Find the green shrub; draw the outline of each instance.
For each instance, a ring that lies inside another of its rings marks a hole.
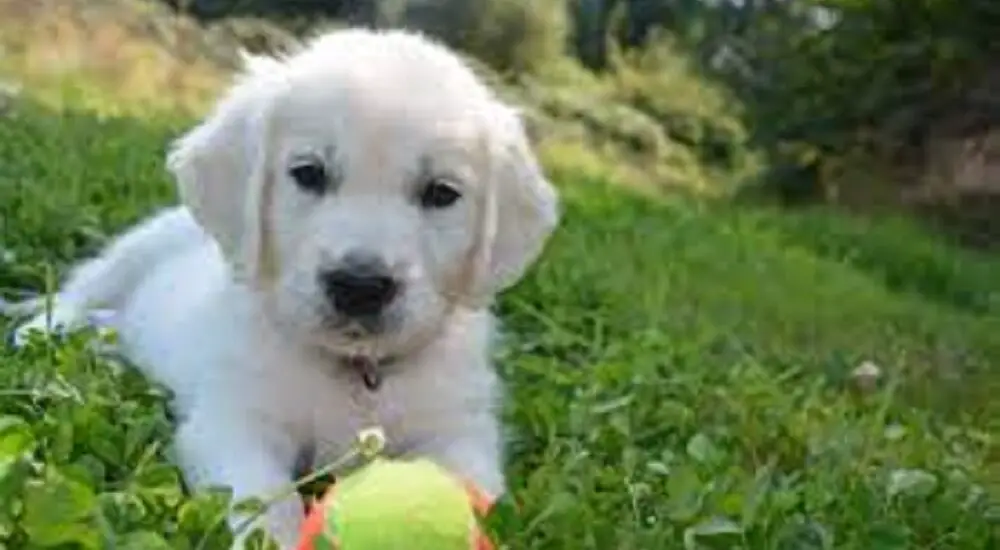
[[[404,21],[408,25],[425,30],[490,65],[496,70],[506,74],[535,73],[542,71],[546,65],[557,61],[567,54],[569,26],[565,0],[550,0],[543,2],[524,0],[431,0],[423,2],[413,2],[407,8]]]
[[[742,124],[738,98],[722,85],[713,82],[692,65],[692,60],[667,37],[658,34],[653,37],[644,49],[617,54],[612,59],[612,69],[608,75],[617,85],[617,97],[657,121],[666,135],[673,141],[684,145],[696,152],[702,162],[728,170],[738,169],[744,163],[748,144],[748,135]]]

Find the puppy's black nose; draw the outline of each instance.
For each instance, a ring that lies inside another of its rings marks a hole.
[[[343,267],[322,273],[319,278],[327,297],[338,312],[350,317],[360,317],[377,315],[391,302],[398,292],[398,282],[390,275],[387,267],[381,261],[367,260],[352,260],[344,263]]]

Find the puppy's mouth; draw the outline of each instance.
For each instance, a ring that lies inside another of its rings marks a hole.
[[[388,311],[379,315],[367,316],[347,316],[335,314],[324,316],[313,335],[315,343],[329,352],[344,356],[348,356],[374,351],[392,351],[398,344],[401,337],[402,319]]]
[[[383,315],[360,316],[350,317],[335,315],[324,319],[324,330],[331,332],[348,341],[356,342],[378,337],[386,334],[389,330],[392,323]]]

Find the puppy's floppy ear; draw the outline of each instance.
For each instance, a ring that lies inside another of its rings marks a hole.
[[[481,246],[482,262],[477,276],[475,296],[482,298],[506,289],[519,281],[527,269],[538,257],[560,218],[560,206],[556,190],[548,180],[532,150],[524,127],[519,115],[514,109],[504,106],[498,116],[498,139],[493,148],[493,173],[488,186],[484,210],[483,239]]]
[[[267,160],[269,106],[274,87],[262,70],[268,62],[255,57],[248,65],[248,73],[230,89],[204,121],[174,142],[167,156],[167,168],[175,176],[180,197],[198,222],[213,237],[238,278],[256,277],[262,252],[263,216],[267,193]]]

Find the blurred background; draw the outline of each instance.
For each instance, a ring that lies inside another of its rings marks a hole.
[[[254,51],[279,51],[295,36],[336,25],[403,26],[425,30],[467,53],[512,98],[526,105],[535,135],[553,167],[586,165],[642,186],[679,187],[699,192],[775,198],[787,203],[834,202],[868,213],[886,208],[911,212],[977,246],[988,246],[1000,239],[998,224],[1000,177],[1000,122],[999,7],[992,1],[732,0],[182,0],[2,0],[0,7],[3,64],[18,65],[23,78],[72,82],[73,74],[101,75],[99,81],[66,86],[104,86],[154,102],[196,104],[212,94],[221,79],[218,67],[232,68],[238,46]]]

